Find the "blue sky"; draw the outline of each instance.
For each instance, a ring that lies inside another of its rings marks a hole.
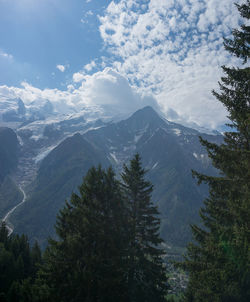
[[[226,113],[224,108],[211,94],[211,90],[218,87],[217,83],[221,76],[221,65],[234,65],[240,63],[226,53],[223,47],[223,37],[229,37],[232,29],[239,26],[240,20],[238,12],[234,5],[235,0],[120,0],[113,1],[101,0],[0,0],[0,95],[11,98],[21,97],[25,103],[41,99],[48,99],[56,104],[61,103],[78,108],[88,105],[113,105],[114,107],[132,110],[150,104],[157,104],[170,120],[182,123],[196,124],[211,128],[220,128],[226,121]]]
[[[8,54],[9,57],[0,56],[0,84],[13,85],[18,86],[24,80],[40,88],[62,88],[71,78],[73,73],[77,71],[94,58],[99,57],[103,54],[102,43],[98,27],[99,23],[97,15],[103,12],[108,0],[89,1],[77,0],[72,1],[66,0],[0,0],[0,47],[2,54]],[[62,65],[66,67],[64,73],[60,72],[55,66]]]

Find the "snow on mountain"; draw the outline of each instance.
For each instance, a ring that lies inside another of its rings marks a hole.
[[[148,172],[148,178],[154,185],[153,199],[157,204],[162,214],[162,226],[161,230],[162,236],[170,242],[179,245],[185,244],[190,235],[187,227],[192,219],[198,219],[198,210],[207,192],[203,187],[197,187],[196,183],[191,174],[191,168],[211,175],[216,172],[212,167],[205,150],[198,141],[200,133],[196,130],[168,121],[163,117],[158,115],[151,107],[145,107],[128,118],[118,122],[102,121],[97,119],[98,114],[90,111],[83,115],[81,112],[65,116],[58,116],[49,118],[44,121],[36,121],[21,127],[18,132],[22,139],[26,148],[24,155],[31,160],[37,168],[37,175],[30,184],[33,194],[20,215],[25,218],[27,211],[31,208],[36,217],[27,228],[27,223],[17,226],[18,231],[29,232],[39,220],[37,237],[43,240],[45,228],[48,233],[52,232],[57,210],[62,207],[64,201],[82,180],[82,177],[89,167],[100,164],[104,167],[112,165],[119,178],[122,167],[138,152],[142,157],[143,165]],[[224,138],[220,135],[202,135],[205,139],[220,144]],[[40,225],[47,219],[47,213],[50,213],[50,221],[39,230]],[[46,219],[41,216],[41,206],[46,214]],[[51,198],[51,191],[55,192]],[[41,189],[44,194],[39,194]],[[39,183],[39,190],[36,188]],[[38,140],[33,139],[38,136]],[[23,161],[26,165],[27,161]]]
[[[57,147],[58,144],[50,146],[47,148],[45,148],[41,149],[40,153],[36,156],[35,155],[34,160],[36,164],[38,163],[46,157],[53,149]]]
[[[18,108],[18,99],[11,99],[1,96],[0,97],[0,112],[1,114],[9,110],[17,110]]]
[[[179,129],[174,128],[173,131],[177,136],[180,136],[181,134],[181,130]]]
[[[161,131],[176,138],[181,146],[188,146],[192,143],[193,137],[199,135],[198,131],[167,120],[162,113],[154,111],[150,106],[146,107],[138,111],[130,117],[116,109],[115,114],[111,106],[86,106],[76,107],[66,104],[62,101],[55,103],[45,99],[38,99],[24,102],[19,98],[13,99],[0,96],[0,126],[6,126],[16,130],[17,136],[22,149],[19,170],[21,176],[23,165],[29,163],[30,169],[34,175],[43,159],[57,146],[65,139],[77,133],[88,137],[88,133],[94,133],[97,129],[104,128],[104,136],[99,138],[96,143],[103,151],[110,162],[116,166],[118,171],[122,169],[123,163],[130,159],[136,150],[142,148],[154,140],[160,135]],[[206,157],[202,157],[202,150],[189,150],[194,160],[207,164],[208,161]],[[155,160],[149,163],[148,168],[157,167]],[[193,155],[194,152],[197,156]]]

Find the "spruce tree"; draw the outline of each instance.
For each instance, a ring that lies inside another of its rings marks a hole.
[[[126,241],[124,239],[125,230],[124,221],[124,207],[119,185],[111,168],[105,171],[100,167],[98,168],[91,168],[84,179],[83,183],[79,188],[80,195],[72,194],[71,199],[61,211],[57,217],[56,230],[58,236],[58,240],[50,240],[49,245],[45,253],[44,264],[40,271],[37,288],[43,288],[40,301],[82,301],[105,301],[109,302],[116,301],[126,301],[125,286],[125,278],[124,269],[125,265],[124,246]]]
[[[249,62],[250,29],[249,25],[250,9],[250,2],[247,0],[243,5],[236,5],[242,17],[247,20],[248,25],[243,24],[240,29],[232,30],[233,38],[224,40],[225,49],[244,61],[242,67],[222,67],[225,76],[221,78],[220,87],[220,92],[213,91],[214,96],[228,109],[228,117],[231,122],[228,126],[233,130],[224,133],[224,143],[218,146],[202,139],[201,144],[206,147],[213,164],[221,174],[217,177],[203,175],[197,172],[193,172],[199,183],[203,182],[209,185],[209,195],[200,213],[203,224],[202,228],[196,225],[191,226],[195,243],[189,243],[187,254],[184,262],[181,266],[189,272],[189,282],[186,294],[186,301],[237,301],[241,302],[250,301],[250,68],[243,65]]]
[[[127,236],[128,247],[127,252],[127,276],[128,296],[127,301],[141,301],[146,302],[161,301],[165,301],[164,297],[167,291],[166,281],[167,283],[165,267],[163,263],[163,258],[164,252],[160,245],[162,241],[159,236],[159,231],[160,223],[159,214],[156,206],[154,206],[151,200],[151,196],[153,188],[152,184],[144,179],[146,171],[142,167],[140,156],[137,153],[128,166],[124,165],[124,170],[121,176],[124,198],[126,202],[128,219]]]
[[[0,224],[0,301],[10,302],[15,301],[25,302],[34,301],[31,291],[38,268],[41,263],[41,252],[37,242],[31,250],[28,239],[25,235],[20,236],[13,234],[9,237],[5,223]],[[24,293],[24,284],[26,289],[25,294]]]

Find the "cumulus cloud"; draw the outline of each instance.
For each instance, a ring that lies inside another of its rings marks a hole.
[[[138,91],[148,94],[153,93],[162,108],[167,112],[171,109],[187,121],[214,128],[226,121],[226,113],[222,105],[212,97],[210,91],[218,86],[217,82],[221,76],[221,65],[227,65],[238,64],[237,60],[228,56],[223,47],[223,36],[230,36],[232,28],[239,27],[239,15],[233,0],[199,0],[170,0],[166,1],[156,0],[121,0],[110,2],[103,16],[100,17],[100,33],[107,49],[111,52],[114,59],[112,66],[120,73],[128,78],[130,84]]]
[[[15,98],[19,97],[22,98],[25,104],[28,105],[36,100],[41,99],[50,99],[53,101],[51,102],[55,102],[60,98],[65,98],[66,95],[65,92],[61,91],[57,89],[45,89],[43,90],[33,86],[30,84],[26,82],[22,82],[20,87],[16,87],[4,85],[0,86],[0,94],[3,96],[10,98]]]
[[[85,75],[80,88],[79,87],[79,91],[85,101],[89,103],[95,104],[103,106],[109,106],[113,110],[117,109],[118,111],[125,112],[132,112],[146,105],[150,105],[157,109],[158,107],[157,103],[152,96],[142,96],[133,89],[126,78],[112,69],[110,68],[106,68],[102,71],[97,72],[92,75]]]
[[[238,12],[234,5],[235,0],[170,0],[166,1],[158,0],[118,0],[110,2],[103,14],[99,17],[100,23],[99,31],[105,48],[112,55],[93,60],[72,76],[73,85],[68,85],[67,90],[49,89],[40,90],[26,83],[20,88],[0,86],[0,93],[15,97],[19,96],[27,103],[36,99],[50,99],[59,112],[68,108],[79,110],[84,106],[97,105],[119,111],[132,111],[147,105],[158,106],[164,111],[169,119],[179,122],[192,123],[207,127],[216,128],[226,122],[226,113],[224,108],[211,94],[211,90],[218,87],[217,83],[221,76],[221,65],[234,65],[239,64],[238,60],[229,56],[223,47],[223,37],[230,36],[232,28],[238,27],[240,21]],[[63,72],[67,65],[57,65],[58,69]]]
[[[56,67],[59,71],[64,72],[66,68],[66,66],[64,65],[58,64]]]
[[[85,65],[84,68],[85,70],[89,72],[94,68],[96,67],[96,64],[94,60],[93,59],[90,63]]]
[[[77,72],[73,74],[73,81],[76,83],[80,82],[84,79],[85,75],[85,73],[83,72]]]
[[[74,112],[78,109],[85,104],[82,99],[75,95],[71,91],[71,86],[67,91],[62,91],[58,89],[41,89],[37,88],[26,82],[22,82],[20,87],[11,87],[4,85],[0,87],[0,96],[12,99],[17,98],[21,98],[26,106],[29,106],[35,103],[40,104],[48,100],[52,102],[56,112],[64,114],[65,113]]]
[[[72,78],[73,80],[73,82],[77,83],[82,82],[85,78],[86,74],[90,72],[95,68],[97,67],[95,60],[92,60],[92,61],[84,66],[82,71],[81,71],[74,73]]]
[[[79,111],[83,108],[90,106],[98,106],[111,113],[120,114],[126,114],[131,113],[140,108],[147,105],[153,106],[157,110],[159,109],[156,100],[151,96],[142,96],[133,89],[126,78],[110,68],[106,68],[102,71],[97,72],[92,75],[81,75],[81,83],[80,87],[76,88],[72,85],[67,85],[67,90],[63,91],[56,89],[39,89],[23,81],[21,88],[4,86],[0,86],[0,95],[10,98],[15,98],[20,97],[28,107],[34,101],[50,100],[53,104],[53,106],[57,112],[61,113],[74,112]]]

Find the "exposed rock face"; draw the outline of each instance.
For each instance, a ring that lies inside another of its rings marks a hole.
[[[22,134],[24,155],[20,162],[23,167],[27,167],[26,171],[20,167],[19,172],[23,171],[24,179],[30,179],[29,192],[26,203],[14,214],[12,219],[17,231],[26,233],[32,238],[38,239],[41,243],[45,243],[48,235],[54,235],[54,226],[56,215],[65,202],[81,183],[84,175],[91,166],[101,164],[105,167],[112,165],[119,176],[124,164],[137,152],[142,156],[144,166],[148,171],[148,178],[154,185],[153,201],[158,204],[162,219],[161,234],[166,241],[173,244],[184,246],[190,238],[189,223],[198,221],[198,211],[207,193],[207,187],[198,187],[191,175],[191,168],[209,174],[217,173],[210,164],[206,152],[201,146],[198,138],[201,134],[197,131],[168,121],[161,117],[150,107],[146,107],[133,114],[130,118],[116,123],[92,125],[90,130],[86,131],[90,125],[80,118],[70,122],[61,124],[60,128],[55,126],[46,129],[46,135],[34,141],[34,132],[27,136],[28,127]],[[81,130],[81,134],[76,134],[67,138],[51,149],[51,145],[56,142],[58,137],[62,138],[67,129]],[[202,134],[204,138],[214,142],[221,143],[224,138],[220,135],[212,135]],[[37,155],[38,150],[45,150]],[[38,166],[37,176],[35,170]]]

